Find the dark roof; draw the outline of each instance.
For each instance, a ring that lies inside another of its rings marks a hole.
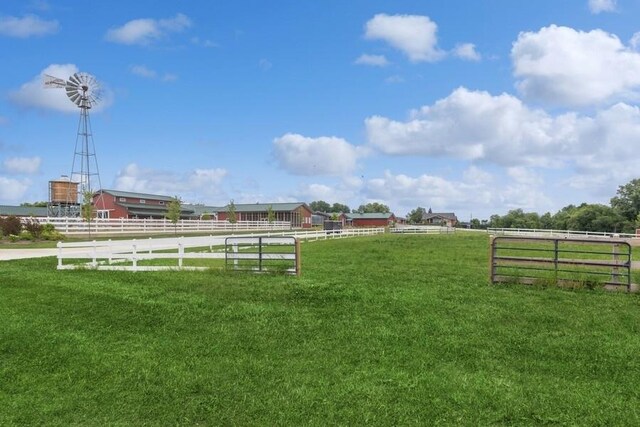
[[[433,218],[441,218],[453,220],[457,220],[455,213],[425,213],[423,216],[423,220],[425,220]]]
[[[117,203],[117,204],[126,208],[130,213],[139,215],[154,214],[164,214],[168,212],[168,205],[139,204],[131,203]],[[181,214],[186,214],[190,215],[194,214],[194,210],[181,206]]]
[[[0,205],[0,215],[5,216],[11,216],[9,215],[24,217],[28,217],[32,216],[39,217],[48,217],[48,207],[34,207],[18,206],[14,206]]]
[[[292,203],[268,203],[246,204],[235,204],[235,208],[236,212],[267,212],[270,206],[274,212],[291,212],[301,207],[305,207],[307,210],[311,211],[309,207],[305,203],[301,202],[294,202]],[[217,212],[228,212],[228,206],[223,206],[225,207],[217,208]]]
[[[102,189],[97,192],[98,193],[102,192],[110,194],[116,197],[135,198],[142,199],[155,200],[159,200],[168,202],[174,199],[173,197],[153,194],[132,192],[123,191],[106,189]]]
[[[347,218],[352,220],[355,219],[390,219],[395,214],[391,213],[347,213],[349,214],[345,214]]]

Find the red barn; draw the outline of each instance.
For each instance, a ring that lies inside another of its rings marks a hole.
[[[166,218],[169,203],[173,200],[173,197],[158,195],[102,189],[95,193],[93,197],[93,204],[99,218],[118,218],[161,219]],[[181,219],[188,219],[197,218],[193,210],[183,204],[181,215]]]
[[[384,227],[394,225],[397,221],[395,215],[392,213],[350,213],[346,215],[348,225],[355,227]]]

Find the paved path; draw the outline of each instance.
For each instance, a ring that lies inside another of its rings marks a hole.
[[[53,256],[57,256],[57,248],[46,248],[44,249],[0,249],[0,261],[13,260],[18,259],[37,258]]]

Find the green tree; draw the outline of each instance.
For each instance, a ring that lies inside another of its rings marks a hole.
[[[174,224],[174,234],[177,234],[177,224],[181,217],[182,203],[178,196],[174,196],[168,204],[168,208],[166,216],[169,221]]]
[[[627,222],[614,208],[600,204],[590,204],[584,203],[572,211],[567,220],[567,228],[571,230],[602,232],[620,232],[625,230]]]
[[[338,203],[334,203],[331,207],[330,212],[339,213],[350,213],[351,209],[347,205]]]
[[[94,215],[93,197],[93,193],[90,191],[84,191],[82,196],[83,196],[81,208],[81,215],[82,219],[88,223],[89,236],[91,236],[91,222]]]
[[[426,210],[425,209],[421,207],[417,207],[407,214],[407,221],[411,224],[421,224],[423,221],[424,215],[426,214]]]
[[[358,209],[358,213],[389,213],[390,211],[389,207],[387,205],[376,202],[372,202],[374,203],[369,203],[361,205],[360,205]]]
[[[640,213],[640,179],[634,179],[626,184],[619,187],[617,191],[616,196],[611,199],[611,207],[617,211],[622,216],[629,221],[634,222]]]
[[[321,200],[316,200],[318,201],[314,201],[309,204],[310,209],[314,212],[328,212],[332,209],[331,208],[330,204],[326,202]]]
[[[48,202],[44,201],[36,201],[38,202],[28,203],[30,202],[21,203],[20,206],[25,207],[46,207],[48,206]]]
[[[273,209],[272,205],[269,205],[267,211],[267,219],[269,224],[270,224],[274,222],[276,217],[275,212]]]
[[[227,206],[228,217],[227,218],[228,222],[233,224],[237,223],[237,218],[236,207],[234,203],[234,202],[233,198]]]

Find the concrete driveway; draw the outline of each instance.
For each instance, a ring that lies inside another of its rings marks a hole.
[[[0,249],[0,261],[14,260],[18,259],[37,258],[53,256],[57,256],[57,248],[46,248],[44,249]]]

